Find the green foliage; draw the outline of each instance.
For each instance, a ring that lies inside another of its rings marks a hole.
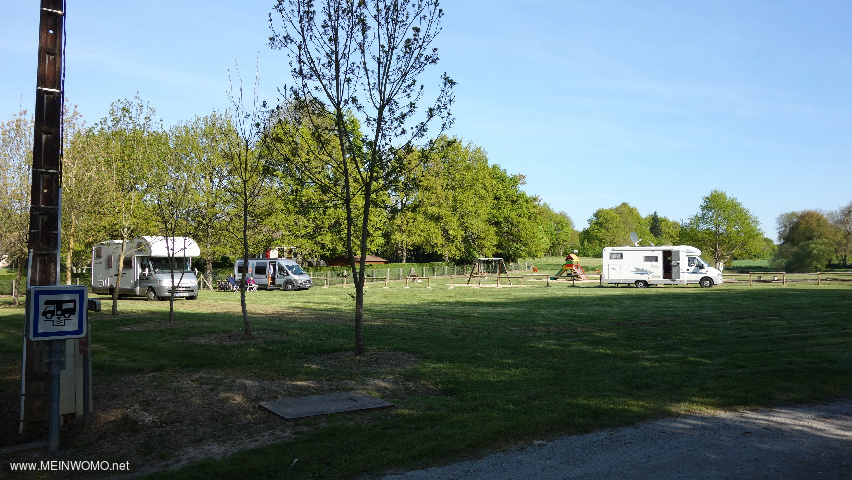
[[[653,214],[644,218],[645,222],[649,227],[649,232],[652,237],[648,240],[656,245],[674,245],[679,244],[680,224],[665,217],[660,217],[655,211]]]
[[[510,175],[504,170],[495,165],[491,165],[491,174],[494,181],[494,208],[492,212],[490,221],[496,232],[497,240],[495,247],[498,256],[512,262],[523,257],[538,257],[544,254],[547,246],[547,242],[544,225],[541,217],[542,209],[538,198],[528,195],[519,188],[525,183],[523,175]]]
[[[420,246],[427,251],[433,251],[441,255],[445,260],[454,259],[469,261],[477,257],[493,255],[497,242],[496,232],[492,222],[495,205],[494,180],[484,149],[472,144],[463,144],[459,139],[442,137],[435,143],[433,151],[424,164],[420,193],[414,209],[418,226],[424,232]]]
[[[585,256],[599,256],[604,247],[624,245],[628,242],[625,241],[629,234],[624,227],[622,220],[612,209],[598,209],[589,220],[589,226],[579,233],[580,245],[580,255]]]
[[[799,212],[790,212],[780,215],[777,220],[779,238],[782,242],[773,258],[773,264],[790,272],[798,272],[819,271],[824,269],[836,255],[842,254],[844,235],[842,230],[837,224],[833,223],[822,213],[812,210],[807,210]]]
[[[789,244],[782,244],[779,248],[773,263],[781,267],[788,272],[808,272],[821,271],[825,269],[831,260],[835,257],[836,249],[836,244],[828,239],[816,239],[803,242],[797,245]]]
[[[613,208],[597,210],[589,220],[589,226],[580,233],[580,254],[584,256],[600,256],[602,249],[606,247],[630,245],[630,233],[634,231],[643,242],[656,242],[649,229],[650,221],[653,217],[643,218],[636,208],[625,202]],[[662,219],[660,219],[660,227],[662,230]]]
[[[573,222],[565,211],[556,212],[546,203],[542,203],[539,222],[540,220],[542,227],[546,239],[548,254],[560,257],[562,257],[574,250],[579,248],[579,233],[575,230]]]
[[[729,197],[723,192],[715,190],[704,198],[698,213],[690,218],[680,231],[680,242],[694,246],[711,256],[717,266],[722,263],[729,263],[734,258],[752,258],[760,255],[765,246],[757,218],[734,197]]]
[[[829,213],[829,218],[832,224],[836,226],[839,231],[840,237],[837,250],[838,254],[842,256],[844,266],[849,265],[848,259],[850,254],[852,254],[852,200],[850,203],[836,210]]]
[[[0,253],[8,255],[10,261],[21,261],[27,257],[29,232],[29,213],[31,201],[31,182],[30,171],[32,163],[33,119],[26,111],[22,110],[13,115],[9,120],[0,124],[0,193]]]

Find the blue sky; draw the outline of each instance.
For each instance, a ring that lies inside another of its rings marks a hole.
[[[684,220],[697,212],[703,197],[715,189],[727,192],[757,216],[766,235],[775,239],[775,218],[782,213],[807,209],[833,210],[852,201],[852,2],[841,0],[642,1],[444,0],[443,30],[438,39],[441,61],[424,79],[435,84],[444,70],[456,81],[455,125],[450,133],[487,151],[490,161],[513,173],[526,174],[526,191],[570,215],[580,230],[595,210],[628,202],[645,215],[655,212],[674,220]],[[110,103],[139,93],[168,125],[229,108],[226,92],[237,62],[246,88],[251,88],[257,64],[260,81],[260,98],[274,103],[289,77],[285,54],[268,49],[270,1],[152,0],[133,2],[67,0],[66,93],[90,125],[107,115]],[[21,106],[31,111],[34,103],[38,22],[37,0],[1,0],[0,5],[0,57],[4,62],[0,81],[0,120],[7,120]]]

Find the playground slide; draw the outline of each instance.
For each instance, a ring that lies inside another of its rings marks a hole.
[[[549,278],[552,280],[556,280],[564,274],[569,278],[574,277],[581,280],[586,280],[587,277],[585,272],[579,264],[569,263],[565,263],[562,267],[560,271],[554,276]]]

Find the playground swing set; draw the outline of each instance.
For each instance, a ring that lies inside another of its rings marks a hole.
[[[503,258],[490,258],[485,257],[481,258],[477,258],[472,268],[467,284],[470,285],[474,278],[476,278],[477,286],[481,286],[482,280],[486,278],[488,274],[496,274],[497,278],[497,285],[499,285],[501,275],[504,275],[509,285],[512,285],[511,279],[508,272]]]

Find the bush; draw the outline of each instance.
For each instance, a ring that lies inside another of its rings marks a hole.
[[[777,253],[773,261],[773,265],[782,268],[788,272],[811,272],[824,270],[826,267],[835,256],[835,246],[830,240],[824,239],[816,239],[793,246],[782,244],[779,248]]]

